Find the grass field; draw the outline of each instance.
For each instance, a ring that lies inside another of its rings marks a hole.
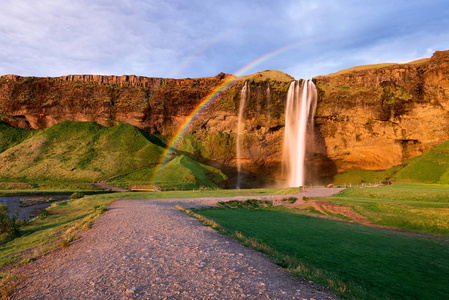
[[[268,245],[275,253],[276,259],[293,272],[327,286],[333,286],[343,297],[369,299],[442,299],[449,294],[447,279],[449,275],[449,239],[445,238],[440,239],[416,234],[395,232],[351,223],[302,215],[283,208],[261,209],[204,209],[196,212],[223,226],[230,235],[237,232],[244,236],[254,239],[259,243]]]
[[[406,184],[396,185],[373,188],[355,189],[347,189],[332,197],[319,199],[323,200],[352,208],[357,213],[366,217],[373,224],[414,231],[449,235],[449,186],[445,185]]]
[[[335,292],[345,298],[376,299],[442,299],[449,294],[447,280],[449,273],[449,186],[417,184],[358,189],[347,189],[331,197],[311,199],[306,202],[326,202],[349,208],[368,219],[369,223],[393,228],[393,230],[359,224],[335,219],[349,220],[346,216],[327,212],[327,218],[311,216],[311,209],[277,207],[260,209],[249,209],[239,208],[203,209],[195,212],[221,225],[227,234],[239,239],[245,243],[269,254],[280,264],[292,272],[333,288]],[[429,235],[418,232],[433,233]]]

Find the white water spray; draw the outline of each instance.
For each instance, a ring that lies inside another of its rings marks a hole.
[[[283,166],[286,172],[288,184],[289,187],[293,187],[304,186],[305,182],[305,168],[307,133],[313,131],[314,117],[316,107],[317,91],[315,86],[311,80],[303,81],[301,86],[295,81],[292,82],[288,90],[285,117],[285,132],[283,152]]]
[[[266,91],[266,97],[267,117],[266,119],[267,127],[269,127],[271,123],[271,92],[269,84]]]
[[[245,82],[240,94],[240,102],[238,119],[237,132],[236,148],[237,162],[237,172],[238,170],[236,189],[240,189],[242,180],[241,165],[242,142],[244,130],[244,124],[243,115],[246,101],[250,96],[250,90],[247,82]]]

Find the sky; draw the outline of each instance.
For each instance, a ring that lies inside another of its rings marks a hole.
[[[2,0],[0,12],[0,75],[13,74],[24,76],[59,76],[72,74],[127,75],[172,78],[193,78],[214,76],[221,72],[238,75],[245,75],[269,69],[279,70],[297,78],[306,79],[335,72],[352,66],[390,62],[403,63],[430,56],[437,50],[449,50],[449,0],[308,0],[260,0],[254,1],[228,0],[224,1],[208,0],[46,0]]]

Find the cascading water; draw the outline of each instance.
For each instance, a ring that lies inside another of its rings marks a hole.
[[[267,115],[267,120],[266,118],[267,127],[269,127],[271,122],[271,95],[270,86],[268,85],[266,92],[266,99]]]
[[[285,117],[285,133],[283,151],[283,166],[286,172],[288,184],[289,187],[297,187],[305,185],[305,168],[307,133],[313,131],[314,117],[316,106],[317,92],[316,87],[310,79],[302,82],[301,86],[295,81],[292,82],[288,90]]]
[[[244,128],[244,124],[243,115],[246,101],[250,96],[250,90],[247,82],[245,82],[240,94],[240,102],[238,119],[237,132],[236,148],[237,162],[237,172],[238,170],[236,189],[240,189],[242,180],[241,163],[242,143]]]

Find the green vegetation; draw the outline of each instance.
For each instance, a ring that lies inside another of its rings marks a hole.
[[[238,208],[227,208],[217,209],[209,208],[195,211],[220,231],[239,239],[246,244],[271,255],[277,263],[294,273],[330,287],[338,294],[345,298],[372,299],[408,299],[413,298],[440,299],[449,293],[449,287],[446,282],[449,272],[449,240],[407,233],[403,233],[368,227],[356,224],[307,216],[281,207],[252,209]]]
[[[70,197],[70,199],[79,199],[84,197],[84,194],[79,192],[74,192]]]
[[[91,191],[89,192],[98,191],[102,191],[103,189],[94,186],[90,184],[82,183],[58,182],[0,182],[0,190],[7,190],[5,191],[11,190],[28,191],[31,193],[43,191]]]
[[[56,185],[79,184],[83,182],[109,181],[126,187],[143,182],[148,185],[155,167],[163,151],[164,143],[157,138],[130,125],[121,123],[109,128],[101,126],[93,122],[80,122],[64,121],[44,130],[30,131],[19,129],[0,123],[0,151],[0,159],[3,163],[0,173],[0,189],[11,190],[34,189],[45,190],[44,186],[51,190],[55,189],[64,190]],[[225,185],[227,178],[220,170],[201,164],[181,154],[175,154],[173,158],[163,169],[161,175],[161,186],[173,188],[193,188],[203,186],[214,188]]]
[[[271,207],[272,205],[271,201],[263,200],[252,199],[248,199],[243,201],[234,200],[226,201],[222,202],[220,201],[217,203],[219,207],[242,208],[254,208]]]
[[[21,143],[22,142],[27,138],[33,134],[33,131],[19,128],[12,127],[0,121],[0,153],[4,151],[9,148]]]
[[[188,188],[193,188],[199,186],[218,188],[218,184],[223,185],[227,178],[221,171],[215,168],[201,164],[193,160],[186,156],[177,156],[166,165],[163,169],[160,178],[160,183],[167,183],[171,186],[176,182],[184,182],[187,189]],[[159,185],[159,182],[155,183]]]
[[[405,165],[393,176],[393,180],[402,182],[406,181],[411,182],[434,183],[449,184],[449,141],[448,141],[439,145],[417,157],[411,159],[403,164]]]
[[[82,192],[85,194],[100,194],[106,192],[101,188],[95,187],[90,184],[77,183],[63,182],[38,182],[40,183],[32,182],[0,182],[0,197],[25,196],[65,195],[70,195],[76,191]]]
[[[200,186],[211,188],[218,188],[224,185],[227,178],[220,170],[197,162],[186,156],[179,155],[167,163],[165,167],[162,169],[161,174],[158,180],[155,184],[162,189],[194,189]],[[135,185],[148,185],[152,178],[154,171],[154,167],[146,168],[120,176],[119,176],[108,181],[108,183],[124,188],[129,188]]]
[[[349,184],[355,185],[357,184],[366,183],[385,182],[390,181],[395,172],[401,168],[399,167],[395,167],[384,171],[376,171],[360,170],[352,171],[335,175],[334,179],[333,181],[334,185],[342,185],[347,184],[349,187]]]
[[[2,237],[1,241],[8,238],[17,236],[19,233],[19,228],[21,224],[21,222],[15,217],[10,218],[8,214],[9,210],[7,206],[0,203],[0,236]]]
[[[13,178],[25,180],[39,180],[43,179],[57,181],[63,180],[75,182],[93,182],[147,165],[156,162],[158,155],[162,152],[162,148],[152,143],[136,128],[130,125],[120,124],[110,128],[103,127],[93,122],[79,122],[65,121],[43,130],[37,132],[32,137],[17,145],[8,149],[0,154],[5,163],[0,172],[0,176],[4,181],[9,181]]]
[[[404,184],[373,188],[355,189],[347,189],[334,196],[320,199],[326,201],[343,205],[349,207],[354,211],[368,219],[370,223],[385,226],[406,230],[437,234],[449,235],[449,186],[430,185],[418,184]]]

